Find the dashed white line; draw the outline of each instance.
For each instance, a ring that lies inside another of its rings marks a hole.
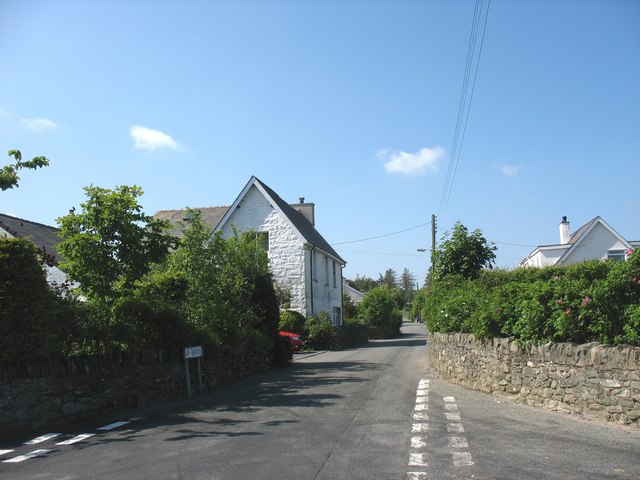
[[[90,434],[81,434],[74,437],[65,441],[59,442],[55,444],[57,445],[70,445],[82,441],[95,435],[96,434],[92,433]]]
[[[427,421],[429,418],[427,413],[417,412],[416,411],[413,415],[413,419],[415,420],[422,421]]]
[[[14,451],[15,450],[12,449],[8,450],[0,450],[0,456],[10,453]]]
[[[448,423],[447,426],[447,431],[450,433],[462,433],[464,432],[464,428],[462,423]]]
[[[428,403],[428,396],[424,395],[422,396],[417,396],[416,399],[416,403]]]
[[[448,411],[456,411],[458,410],[458,406],[454,403],[445,403],[444,405],[444,409]]]
[[[411,438],[411,448],[416,449],[425,448],[427,445],[426,441],[426,437],[422,436],[414,436],[412,437]]]
[[[449,439],[449,446],[452,448],[468,448],[468,443],[465,437],[463,436],[450,436]]]
[[[445,396],[447,397],[443,397],[443,399],[444,401],[449,403],[450,402],[455,402],[455,397],[451,396]]]
[[[408,465],[411,466],[418,466],[427,467],[428,465],[426,461],[426,454],[420,453],[410,453],[410,457]]]
[[[407,480],[415,480],[426,479],[427,477],[427,472],[407,472]]]
[[[119,427],[131,423],[128,421],[119,421],[121,422],[117,422],[101,427],[100,427],[96,430],[104,431],[108,431]]]
[[[44,435],[43,435],[33,439],[23,443],[25,444],[23,445],[32,445],[44,442],[51,439],[61,435],[61,433],[49,433]]]
[[[415,405],[414,411],[424,411],[428,410],[428,405],[423,403],[421,403]]]
[[[456,422],[460,422],[461,418],[460,417],[460,413],[458,412],[445,412],[445,417],[446,417],[448,421]]]
[[[414,433],[424,433],[428,431],[428,424],[420,423],[413,423],[411,432]]]
[[[3,461],[3,463],[17,463],[33,458],[37,457],[42,456],[52,451],[51,449],[40,449],[29,453],[8,459]]]

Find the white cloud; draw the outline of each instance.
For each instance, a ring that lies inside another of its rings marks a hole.
[[[44,130],[49,129],[57,128],[59,125],[49,119],[41,118],[24,118],[20,120],[26,127],[36,132],[39,132]]]
[[[170,136],[163,132],[145,127],[141,126],[135,126],[135,125],[130,128],[130,134],[134,141],[134,147],[138,149],[143,149],[152,151],[161,148],[170,148],[175,150],[178,149],[178,143]]]
[[[441,147],[423,148],[416,153],[398,152],[391,152],[388,150],[382,150],[377,153],[377,156],[385,160],[384,167],[387,173],[401,173],[410,175],[422,173],[426,171],[437,171],[438,165],[438,160],[444,155],[445,149]]]
[[[512,176],[516,174],[521,170],[520,166],[511,165],[507,164],[498,164],[494,162],[493,161],[492,166],[492,167],[497,170],[503,175],[508,177]]]

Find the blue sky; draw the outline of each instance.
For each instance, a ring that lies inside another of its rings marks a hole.
[[[47,155],[52,165],[36,172],[22,171],[20,187],[0,193],[0,212],[48,224],[84,202],[84,186],[140,185],[146,194],[140,199],[146,213],[175,208],[229,205],[254,174],[292,204],[301,196],[316,204],[316,227],[348,262],[344,273],[349,279],[364,275],[376,278],[389,267],[400,273],[407,267],[421,282],[429,266],[428,254],[416,251],[430,246],[430,216],[438,215],[438,238],[458,220],[497,243],[497,266],[513,268],[534,246],[559,242],[558,225],[563,214],[569,217],[573,231],[598,214],[628,240],[640,240],[640,2],[631,0],[486,0],[482,3],[463,110],[469,114],[465,130],[455,140],[476,1],[343,0],[339,1],[128,1],[0,0],[0,150],[20,149],[25,157]]]

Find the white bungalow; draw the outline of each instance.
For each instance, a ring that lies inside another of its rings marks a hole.
[[[571,234],[569,222],[565,216],[559,226],[560,234],[560,244],[539,246],[520,262],[520,266],[543,267],[553,265],[567,265],[587,260],[595,259],[606,260],[604,259],[623,260],[627,258],[629,250],[640,247],[640,241],[628,241],[621,236],[600,217],[596,217],[578,229],[575,233]]]

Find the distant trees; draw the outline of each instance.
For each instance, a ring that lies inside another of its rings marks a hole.
[[[23,168],[30,169],[35,169],[50,165],[49,164],[49,160],[43,156],[34,157],[31,161],[22,161],[22,153],[18,150],[9,150],[8,155],[14,159],[15,163],[4,166],[0,170],[0,190],[4,191],[19,186],[20,177],[18,175],[18,171]]]

